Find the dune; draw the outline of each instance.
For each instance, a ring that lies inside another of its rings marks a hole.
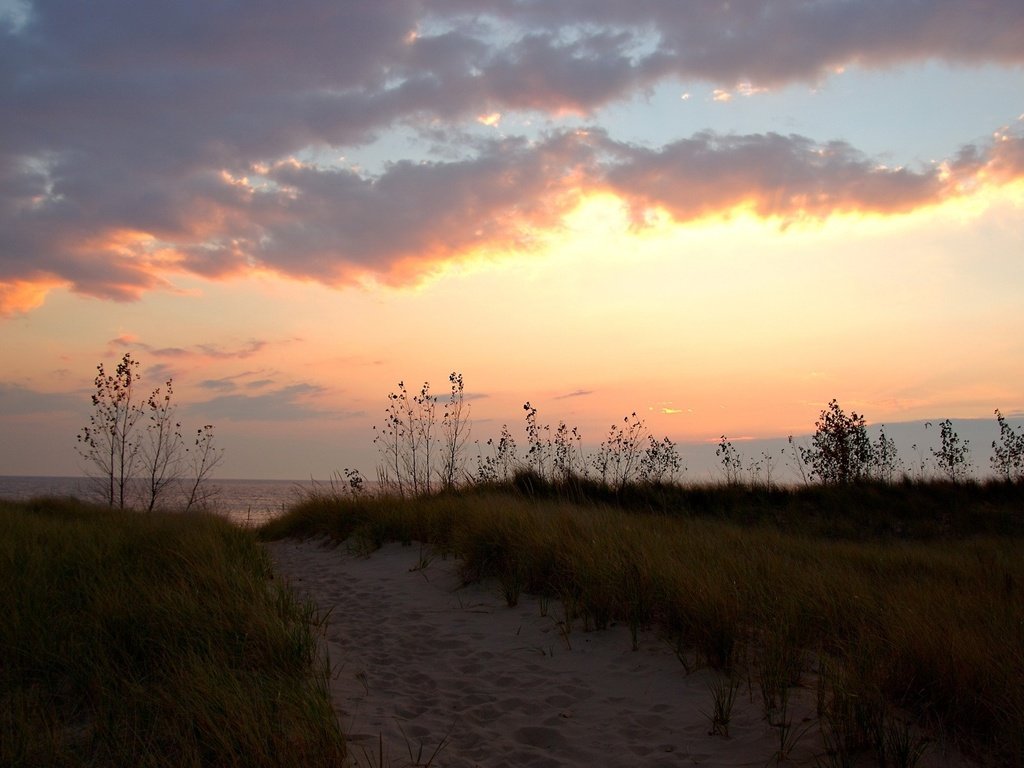
[[[759,766],[774,763],[780,746],[779,731],[765,721],[756,686],[741,685],[727,735],[711,734],[712,686],[717,674],[708,668],[688,673],[670,647],[652,632],[645,632],[635,652],[626,626],[587,632],[579,621],[566,633],[561,606],[524,595],[516,607],[507,607],[495,583],[461,584],[454,561],[434,558],[424,567],[421,547],[389,544],[366,558],[316,540],[287,540],[268,544],[278,574],[329,614],[326,639],[332,667],[331,693],[355,765],[547,768],[557,766]],[[809,766],[824,752],[815,714],[813,685],[798,691],[790,715],[796,739],[786,763]]]

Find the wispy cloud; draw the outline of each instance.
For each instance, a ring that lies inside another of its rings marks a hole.
[[[324,388],[314,385],[302,383],[283,387],[255,395],[236,393],[220,395],[205,401],[196,402],[192,407],[197,410],[217,414],[218,420],[239,422],[248,421],[298,421],[328,418],[338,418],[355,414],[326,411],[311,401],[325,392]]]
[[[578,389],[574,391],[556,396],[552,399],[559,400],[582,397],[591,395],[595,392],[591,390]]]
[[[123,349],[144,351],[151,357],[164,359],[203,358],[220,360],[235,359],[246,359],[266,348],[269,342],[262,340],[253,339],[236,348],[226,348],[222,345],[212,344],[199,344],[187,348],[177,347],[157,347],[142,341],[133,335],[123,334],[108,341],[108,346],[113,349]]]
[[[18,384],[0,382],[0,412],[5,416],[47,415],[57,412],[65,412],[86,411],[88,407],[88,396],[78,397],[65,393],[54,393],[38,390]]]

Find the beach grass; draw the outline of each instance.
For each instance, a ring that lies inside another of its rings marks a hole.
[[[958,748],[1003,765],[1024,765],[1024,485],[1002,483],[966,486],[938,483],[771,490],[748,487],[640,488],[588,497],[584,487],[557,488],[519,479],[512,483],[419,498],[356,497],[326,493],[314,495],[259,531],[262,539],[318,535],[348,541],[366,553],[388,541],[425,542],[439,555],[457,558],[464,580],[493,579],[510,606],[525,592],[562,600],[566,631],[600,629],[616,622],[629,626],[635,646],[639,632],[656,631],[690,668],[707,665],[748,680],[770,726],[785,725],[790,691],[798,686],[816,691],[823,755],[835,764],[852,764],[866,754],[897,764],[927,743],[937,749]],[[789,733],[780,727],[780,754],[787,750]]]
[[[0,764],[15,766],[338,766],[346,752],[327,689],[329,671],[319,639],[324,623],[313,604],[299,600],[273,577],[270,560],[252,533],[209,515],[120,512],[67,499],[40,499],[0,504]]]

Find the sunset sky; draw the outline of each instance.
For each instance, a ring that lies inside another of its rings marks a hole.
[[[496,436],[505,421],[521,437],[524,401],[537,406],[539,421],[579,426],[588,442],[599,443],[611,423],[636,410],[653,432],[684,443],[806,434],[830,398],[878,423],[1024,413],[1024,4],[1019,0],[778,0],[747,2],[652,0],[295,0],[289,3],[114,0],[0,0],[0,474],[81,474],[74,435],[87,420],[94,367],[133,353],[150,388],[172,376],[186,427],[215,424],[227,477],[309,478],[352,466],[374,475],[373,432],[398,381],[445,393],[450,370],[463,372],[477,439]]]

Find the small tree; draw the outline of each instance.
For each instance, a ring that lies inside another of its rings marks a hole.
[[[212,470],[221,461],[222,451],[214,445],[213,426],[207,425],[198,431],[194,446],[184,445],[173,399],[173,381],[168,379],[163,388],[157,387],[145,399],[138,397],[137,388],[141,378],[138,362],[125,352],[113,375],[108,375],[102,363],[98,365],[91,400],[94,409],[87,424],[77,435],[77,451],[90,465],[87,470],[99,483],[102,497],[109,506],[128,507],[134,498],[151,511],[158,506],[168,490],[188,478],[192,480],[186,488],[186,508],[191,508],[200,497],[205,498],[204,484]]]
[[[169,485],[181,479],[183,442],[181,432],[181,423],[175,420],[176,407],[172,401],[173,393],[172,379],[167,379],[162,396],[160,388],[155,389],[148,397],[143,410],[148,415],[142,447],[142,457],[146,483],[147,510],[152,511]]]
[[[213,425],[207,424],[197,430],[193,444],[184,450],[188,456],[191,480],[189,484],[185,510],[189,511],[196,507],[203,508],[207,506],[212,495],[206,481],[214,469],[218,466],[223,458],[223,449],[216,447],[213,432]]]
[[[898,475],[903,474],[903,463],[898,454],[895,442],[891,437],[887,436],[882,425],[877,439],[871,446],[871,476],[885,483],[893,483]]]
[[[871,444],[867,435],[865,417],[853,411],[847,416],[834,398],[821,413],[816,424],[811,447],[800,449],[803,461],[811,468],[811,475],[826,484],[844,484],[858,481],[867,476],[871,466],[872,456]]]
[[[732,486],[740,483],[743,464],[742,458],[739,452],[727,438],[725,435],[722,435],[717,449],[715,453],[719,457],[727,483]]]
[[[140,377],[138,370],[140,364],[126,352],[112,375],[107,374],[103,362],[97,366],[97,374],[94,379],[95,392],[91,396],[93,411],[89,418],[89,424],[81,429],[77,436],[78,452],[90,465],[88,472],[101,485],[103,498],[109,506],[124,508],[129,500],[129,484],[135,472],[141,444],[137,430],[138,423],[143,415],[136,393],[136,384]]]
[[[1000,430],[1000,440],[992,442],[993,454],[990,459],[991,465],[998,476],[1007,481],[1019,480],[1024,478],[1024,429],[1018,433],[1006,421],[1000,410],[996,408],[995,413]]]
[[[965,480],[970,473],[972,466],[969,455],[969,441],[961,439],[953,428],[950,419],[940,422],[940,437],[941,445],[938,451],[934,448],[930,449],[938,470],[946,475],[950,481],[956,483]]]

